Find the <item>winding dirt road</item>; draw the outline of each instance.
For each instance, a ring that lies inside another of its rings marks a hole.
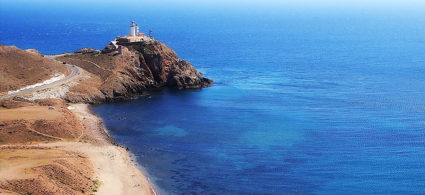
[[[0,99],[12,98],[16,96],[34,92],[45,89],[52,88],[59,86],[68,82],[80,75],[82,71],[81,68],[78,67],[74,65],[66,64],[64,65],[72,71],[69,75],[68,75],[62,79],[51,83],[49,84],[43,85],[36,87],[19,91],[15,93],[8,94],[4,96],[0,96]],[[45,57],[49,59],[54,60],[55,56],[56,57],[61,55],[46,55]]]

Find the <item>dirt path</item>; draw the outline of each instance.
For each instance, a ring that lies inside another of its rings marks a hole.
[[[32,128],[27,124],[26,125],[26,129],[28,129],[28,130],[33,132],[39,135],[50,138],[59,140],[64,141],[64,139],[59,137],[57,137],[50,135],[37,131]]]
[[[106,69],[93,62],[88,60],[80,59],[71,58],[71,59],[76,60],[78,60],[90,63],[97,67],[98,68],[106,71],[110,71],[112,70]]]

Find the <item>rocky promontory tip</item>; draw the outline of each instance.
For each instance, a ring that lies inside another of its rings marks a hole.
[[[130,43],[121,43],[125,48],[132,52],[136,53],[141,66],[150,71],[150,75],[149,76],[153,78],[156,85],[161,86],[166,86],[172,88],[182,89],[187,88],[200,88],[209,86],[212,84],[212,80],[205,78],[187,61],[179,59],[176,53],[166,45],[156,40],[146,41]]]
[[[86,48],[79,50],[72,54],[58,58],[66,63],[76,65],[91,73],[92,80],[88,84],[83,82],[73,87],[67,95],[65,99],[71,102],[81,102],[96,103],[104,101],[110,101],[118,99],[127,99],[146,92],[150,89],[165,87],[179,89],[201,88],[210,86],[214,81],[204,77],[187,61],[179,59],[177,54],[167,46],[159,41],[145,37],[139,40],[133,42],[123,40],[118,38],[101,50],[97,50]]]

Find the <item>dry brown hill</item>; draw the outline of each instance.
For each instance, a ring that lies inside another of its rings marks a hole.
[[[60,74],[68,74],[69,70],[65,67],[60,65],[55,66],[55,62],[43,57],[34,50],[25,51],[18,48],[14,46],[8,46],[0,45],[0,94],[8,91],[15,90],[19,89],[23,87],[41,82],[50,78],[54,76],[55,71]]]
[[[67,108],[68,104],[59,99],[45,99],[32,102],[28,101],[0,100],[0,194],[7,192],[14,194],[88,194],[94,193],[100,183],[93,177],[93,170],[92,164],[85,154],[76,152],[69,151],[56,147],[38,146],[34,144],[47,143],[53,143],[63,141],[76,141],[83,142],[87,139],[83,132],[83,127],[79,119]],[[52,107],[55,109],[48,109]]]
[[[26,102],[10,100],[0,100],[0,145],[7,144],[31,144],[49,141],[71,141],[81,139],[82,135],[82,127],[78,120],[67,108],[67,104],[58,99],[44,99],[33,102]],[[49,107],[53,107],[55,109],[49,109]]]

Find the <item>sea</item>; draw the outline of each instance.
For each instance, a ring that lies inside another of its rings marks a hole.
[[[419,9],[351,8],[301,7],[213,5],[144,2],[125,3],[69,1],[4,1],[0,2],[0,42],[6,45],[14,45],[23,49],[34,48],[45,54],[55,54],[74,51],[84,47],[101,49],[118,35],[128,34],[131,20],[139,24],[142,32],[152,31],[152,36],[171,47],[181,58],[190,61],[204,76],[216,81],[210,88],[186,90],[159,89],[137,99],[93,106],[93,111],[102,118],[111,136],[119,143],[129,148],[161,194],[425,194],[425,12]]]

